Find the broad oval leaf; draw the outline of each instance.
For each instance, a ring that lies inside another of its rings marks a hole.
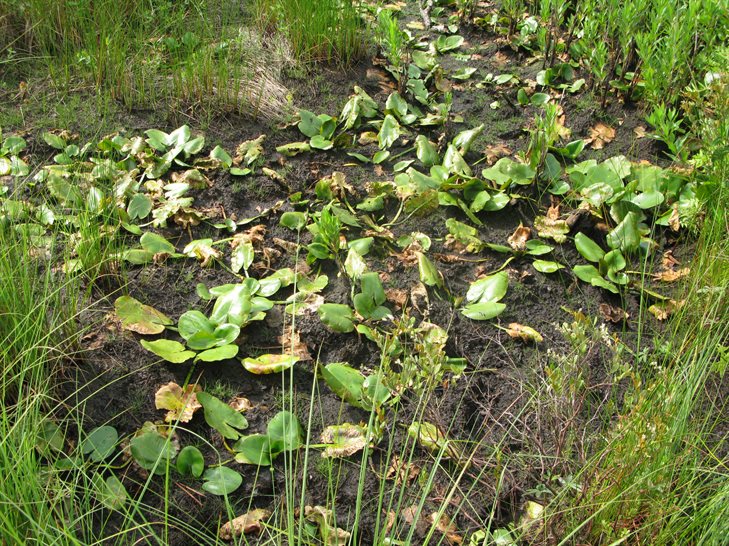
[[[230,494],[239,488],[243,480],[241,475],[236,471],[224,466],[209,468],[203,475],[204,482],[202,488],[206,491],[214,495],[222,496]]]
[[[203,351],[198,354],[195,361],[209,362],[213,362],[231,359],[235,357],[238,353],[239,349],[238,345],[229,344],[231,345],[224,345]]]
[[[330,363],[322,369],[322,375],[330,389],[339,396],[346,402],[357,407],[362,407],[363,389],[365,378],[359,371],[343,363]]]
[[[321,435],[321,442],[325,444],[329,444],[322,453],[322,457],[347,457],[363,449],[367,444],[367,431],[366,427],[349,423],[345,423],[340,425],[331,425],[325,428]]]
[[[233,449],[236,453],[235,460],[240,463],[267,466],[272,465],[272,459],[269,436],[261,434],[255,434],[253,435],[245,436],[241,438],[234,444]]]
[[[586,259],[591,262],[598,263],[606,253],[597,244],[581,232],[575,235],[575,245],[579,253]]]
[[[203,456],[201,452],[197,447],[191,446],[185,446],[180,452],[176,461],[176,465],[178,472],[184,476],[190,476],[198,478],[202,475],[205,466]]]
[[[281,372],[290,368],[300,359],[296,356],[284,354],[265,354],[255,358],[244,358],[242,361],[244,368],[251,373],[258,374],[268,374]]]
[[[151,471],[154,467],[158,473],[163,472],[167,460],[172,459],[175,455],[175,449],[170,440],[155,432],[146,432],[131,439],[130,444],[131,453],[136,462],[143,468]]]
[[[299,448],[303,443],[304,432],[297,417],[292,413],[288,411],[281,411],[272,418],[267,427],[267,435],[269,438],[271,446],[271,450],[274,455],[279,452],[286,451],[291,451]]]
[[[201,392],[197,394],[198,401],[202,404],[204,411],[205,419],[208,425],[217,430],[220,434],[226,438],[236,440],[241,436],[239,430],[245,430],[248,426],[247,419],[241,414],[217,398],[205,392]]]
[[[538,271],[542,273],[548,274],[553,273],[559,270],[564,268],[564,265],[554,261],[536,260],[532,263],[534,268]]]
[[[497,302],[481,302],[467,305],[461,309],[461,313],[468,318],[475,320],[489,320],[501,314],[506,308],[505,304]]]
[[[150,306],[143,304],[131,296],[120,296],[115,302],[115,313],[122,323],[123,328],[143,335],[158,334],[164,331],[165,326],[173,324],[172,320],[164,314]]]
[[[142,347],[163,359],[173,363],[183,363],[195,356],[196,352],[185,349],[184,345],[176,341],[163,339],[152,341],[140,340]]]
[[[322,322],[333,331],[341,333],[348,333],[353,331],[355,327],[353,321],[355,317],[352,310],[349,306],[342,304],[326,303],[319,306],[317,312]]]
[[[113,452],[118,441],[118,434],[115,428],[110,426],[100,426],[92,430],[83,440],[80,446],[81,452],[95,462],[100,462],[108,458]]]
[[[481,303],[486,302],[497,302],[503,298],[507,291],[509,282],[507,273],[502,271],[493,275],[484,277],[470,284],[466,297],[467,302]]]

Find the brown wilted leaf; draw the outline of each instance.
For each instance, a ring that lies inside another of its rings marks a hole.
[[[483,152],[486,158],[486,162],[488,165],[492,165],[500,158],[508,156],[512,154],[512,150],[502,143],[497,143],[486,147]]]
[[[676,265],[680,265],[680,262],[673,255],[672,250],[668,250],[663,253],[662,258],[662,265],[663,269],[673,269]]]
[[[457,534],[455,524],[444,514],[439,516],[437,511],[430,514],[429,518],[434,527],[445,536],[447,543],[452,544],[460,544],[464,541],[461,536]]]
[[[654,315],[657,320],[661,321],[666,320],[669,316],[682,307],[685,302],[684,300],[671,300],[659,302],[650,306],[647,311]]]
[[[248,411],[254,407],[250,400],[244,397],[235,397],[230,401],[228,405],[233,409],[238,412]]]
[[[543,338],[539,332],[532,328],[518,323],[510,323],[506,331],[509,336],[514,339],[519,339],[525,342],[542,342]]]
[[[255,247],[260,247],[263,243],[266,232],[266,228],[264,224],[259,224],[247,230],[247,231],[236,234],[232,237],[230,244],[231,248],[235,249],[242,244],[246,243],[250,243]]]
[[[680,229],[680,218],[678,208],[678,202],[673,207],[671,214],[668,221],[669,226],[673,232],[678,232]]]
[[[422,282],[419,282],[411,288],[410,294],[410,298],[416,310],[420,312],[423,316],[427,316],[429,313],[429,299],[426,287]]]
[[[332,425],[325,428],[321,435],[321,442],[328,445],[320,455],[325,458],[332,457],[347,457],[364,449],[367,444],[367,428],[363,426],[349,423],[345,423],[341,425]]]
[[[615,129],[602,123],[599,123],[589,130],[589,138],[585,141],[590,144],[591,148],[598,150],[603,148],[608,143],[612,141],[615,137]]]
[[[385,480],[394,480],[396,485],[400,485],[402,483],[408,483],[416,478],[420,471],[419,467],[411,463],[406,463],[397,455],[393,455],[391,461],[390,465],[385,476]]]
[[[219,533],[220,538],[224,540],[231,540],[243,534],[259,533],[263,530],[262,520],[269,518],[272,513],[266,509],[254,509],[228,522],[221,527]]]
[[[559,205],[552,205],[548,210],[545,216],[537,216],[534,220],[534,227],[540,237],[550,238],[559,243],[564,243],[566,240],[566,236],[569,232],[570,228],[568,224],[565,220],[560,219]]]
[[[512,249],[518,252],[522,252],[526,250],[526,243],[529,238],[531,234],[531,228],[523,226],[521,222],[514,232],[507,240],[508,243]]]
[[[173,220],[176,224],[185,229],[199,225],[205,216],[198,211],[191,208],[185,208],[177,211],[173,216]]]
[[[305,506],[304,511],[306,520],[316,524],[319,529],[319,533],[325,545],[326,546],[346,546],[352,534],[332,525],[330,521],[332,518],[332,511],[320,506]]]
[[[361,132],[358,142],[360,145],[365,146],[372,144],[378,144],[378,136],[376,132],[370,131]]]
[[[288,241],[280,238],[273,238],[273,243],[282,248],[286,252],[291,254],[295,254],[298,248],[298,244],[292,241]]]
[[[690,268],[687,267],[676,270],[671,269],[660,272],[653,275],[654,279],[659,281],[668,283],[673,282],[687,276],[690,272]]]
[[[300,336],[298,332],[292,330],[291,325],[287,325],[284,329],[283,334],[277,338],[282,347],[285,354],[289,354],[298,357],[300,361],[309,361],[313,359],[308,351],[307,345],[300,340]]]
[[[184,390],[176,382],[170,382],[158,389],[155,395],[155,407],[158,409],[164,409],[169,410],[165,416],[165,421],[170,422],[178,420],[183,423],[189,422],[192,418],[195,411],[202,407],[197,398],[196,393],[202,389],[197,385],[188,385]]]
[[[497,51],[491,58],[493,62],[495,62],[497,66],[502,67],[509,63],[509,59],[505,54],[500,51]]]
[[[633,130],[634,133],[637,140],[638,139],[645,138],[648,134],[645,126],[636,126]]]
[[[624,309],[613,306],[606,303],[601,303],[599,306],[599,310],[601,314],[605,320],[614,323],[619,323],[629,318],[629,315]]]
[[[385,290],[385,293],[388,301],[392,302],[397,308],[402,309],[407,301],[408,297],[408,293],[402,289],[389,288]]]

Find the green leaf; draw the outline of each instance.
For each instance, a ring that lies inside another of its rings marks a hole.
[[[64,150],[66,147],[66,141],[59,136],[49,132],[44,132],[42,136],[44,141],[50,146],[58,150]]]
[[[400,126],[395,117],[388,113],[385,117],[378,135],[379,147],[383,150],[389,149],[392,145],[400,136]]]
[[[439,35],[434,44],[435,49],[438,53],[442,54],[449,51],[459,48],[464,42],[464,37],[457,35],[447,36],[443,35]]]
[[[415,140],[415,145],[416,155],[418,159],[425,167],[429,168],[439,163],[440,159],[434,143],[430,142],[424,135],[418,135]]]
[[[472,67],[461,67],[451,74],[450,75],[451,79],[460,80],[468,80],[475,72],[476,74],[477,69]]]
[[[304,432],[296,416],[292,413],[288,411],[281,411],[272,418],[267,427],[267,436],[269,437],[272,455],[275,457],[276,454],[284,451],[290,451],[298,449],[303,443]]]
[[[224,438],[237,440],[241,435],[239,431],[248,428],[248,422],[244,416],[217,398],[205,392],[201,392],[197,394],[197,399],[203,407],[205,419],[208,425],[217,430]]]
[[[132,456],[141,467],[147,470],[151,470],[155,467],[158,474],[164,472],[166,461],[175,457],[175,450],[171,442],[166,438],[156,432],[147,432],[135,437],[130,440],[130,448]]]
[[[313,113],[307,110],[302,109],[299,110],[300,122],[296,125],[304,135],[311,138],[320,134],[320,132],[322,125],[322,121]]]
[[[533,239],[526,242],[526,250],[528,255],[534,256],[538,256],[542,255],[547,254],[553,250],[553,247],[538,240]]]
[[[210,158],[218,161],[226,168],[230,168],[232,164],[232,158],[222,147],[218,145],[210,152]]]
[[[249,242],[245,242],[237,245],[231,252],[231,269],[234,273],[238,273],[242,269],[247,272],[254,260],[255,254],[253,244]]]
[[[305,152],[309,152],[312,148],[308,142],[293,142],[284,145],[278,146],[276,149],[277,152],[281,154],[289,157],[293,157]]]
[[[608,246],[613,249],[620,249],[621,251],[628,252],[637,249],[640,243],[640,235],[638,230],[639,216],[636,212],[630,211],[625,216],[621,222],[608,234],[606,239]]]
[[[115,313],[122,323],[122,328],[145,335],[158,334],[164,331],[165,326],[173,324],[173,321],[164,314],[150,306],[143,304],[134,298],[129,296],[120,296],[115,302]]]
[[[239,346],[230,344],[232,345],[225,345],[206,350],[199,353],[195,359],[195,361],[210,362],[220,361],[233,358],[238,354]]]
[[[128,494],[122,482],[116,476],[112,475],[104,479],[100,474],[96,473],[92,479],[95,491],[95,495],[97,500],[106,507],[111,510],[117,510],[123,507],[128,498]]]
[[[496,302],[500,301],[506,293],[508,288],[508,276],[506,272],[502,271],[493,275],[484,277],[470,284],[466,297],[466,301],[473,303]]]
[[[329,150],[333,148],[333,142],[327,139],[321,135],[314,135],[310,140],[309,144],[312,149],[325,150]]]
[[[293,212],[289,211],[282,214],[279,224],[292,230],[298,231],[305,227],[307,220],[307,214],[302,212]]]
[[[591,265],[578,265],[573,268],[573,273],[581,280],[590,284],[594,278],[599,278],[601,277],[600,273],[597,268]]]
[[[440,273],[435,266],[423,252],[415,252],[418,260],[418,266],[420,281],[429,286],[443,287],[443,279]]]
[[[138,193],[133,196],[128,205],[127,209],[130,219],[143,219],[147,217],[151,211],[153,204],[151,199],[146,194]]]
[[[203,475],[204,482],[202,488],[206,491],[214,495],[223,496],[230,494],[239,488],[243,480],[241,475],[236,471],[224,466],[207,469]]]
[[[343,304],[325,303],[320,306],[317,311],[322,322],[333,331],[341,333],[348,333],[354,331],[354,314],[352,310],[349,306]]]
[[[331,390],[349,404],[358,407],[362,407],[363,389],[365,378],[359,371],[343,363],[330,363],[322,369],[322,375]]]
[[[180,452],[176,461],[176,465],[178,472],[184,476],[190,476],[198,478],[202,475],[205,465],[203,456],[200,450],[193,446],[185,446]]]
[[[243,367],[251,373],[260,375],[265,374],[279,373],[292,367],[299,359],[293,355],[281,354],[265,354],[255,358],[246,358],[242,360]]]
[[[196,355],[194,351],[185,350],[185,346],[176,341],[163,339],[159,339],[151,342],[144,340],[140,341],[141,345],[147,350],[155,354],[163,359],[173,363],[183,363]]]
[[[379,320],[389,313],[388,309],[380,306],[386,301],[386,297],[378,272],[369,272],[361,275],[361,293],[355,295],[353,301],[356,311],[365,318],[370,318]]]
[[[465,155],[469,150],[474,141],[483,131],[485,126],[482,124],[469,130],[462,131],[453,138],[452,143],[458,150],[461,155]]]
[[[94,462],[100,462],[106,459],[113,453],[118,441],[118,434],[115,428],[111,426],[101,426],[93,429],[87,436],[86,434],[80,445],[81,452],[88,457]]]
[[[467,305],[461,309],[461,313],[468,318],[475,320],[488,320],[497,316],[503,312],[506,308],[505,304],[494,302],[487,302],[475,303]]]
[[[232,167],[231,169],[230,167],[229,173],[234,176],[246,176],[252,173],[252,169],[248,168],[246,168]]]
[[[164,237],[152,232],[145,232],[140,239],[140,243],[143,249],[154,254],[175,254],[175,246]]]
[[[602,259],[605,253],[597,244],[581,232],[575,235],[575,245],[579,253],[590,262],[597,263]]]
[[[257,434],[242,437],[234,444],[233,449],[236,453],[235,460],[240,463],[267,466],[272,465],[272,456],[269,435]]]
[[[553,273],[559,270],[564,268],[564,265],[554,261],[535,260],[532,264],[535,269],[540,272],[546,274]]]
[[[389,150],[379,150],[374,154],[372,159],[372,163],[376,164],[380,164],[381,163],[389,158],[391,154]]]

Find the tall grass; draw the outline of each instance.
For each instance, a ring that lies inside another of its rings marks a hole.
[[[331,61],[347,64],[358,57],[364,51],[363,32],[363,23],[352,0],[253,0],[253,13],[260,29],[268,32],[279,31],[288,39],[297,58],[307,61]]]
[[[685,303],[667,331],[658,338],[664,349],[658,357],[660,369],[634,405],[618,421],[606,440],[580,474],[584,484],[582,492],[571,500],[566,496],[558,497],[552,506],[555,525],[562,530],[560,544],[570,544],[579,538],[595,544],[725,544],[729,529],[727,502],[729,471],[726,461],[727,431],[718,426],[726,422],[728,407],[711,393],[719,389],[726,390],[727,344],[729,337],[729,242],[726,237],[729,227],[729,192],[724,181],[729,173],[729,159],[726,154],[729,131],[727,102],[713,94],[711,104],[719,110],[705,122],[703,136],[710,159],[697,175],[705,178],[707,214],[691,268],[692,274],[681,296]],[[726,86],[718,86],[717,93],[726,93]]]

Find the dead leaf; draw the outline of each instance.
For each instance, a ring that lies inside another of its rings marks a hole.
[[[331,425],[326,427],[321,435],[321,442],[328,445],[320,455],[325,458],[332,457],[347,457],[364,449],[367,444],[367,430],[366,426],[356,425],[349,423],[345,423],[341,425]]]
[[[597,150],[601,149],[615,138],[615,129],[602,123],[599,123],[589,130],[589,138],[585,140],[593,149]]]
[[[319,533],[325,546],[346,546],[352,534],[334,526],[331,523],[332,515],[332,511],[320,506],[310,506],[306,505],[304,509],[305,518],[309,521],[316,524],[319,529]]]
[[[189,422],[192,418],[195,411],[202,407],[197,398],[196,393],[201,390],[199,386],[191,384],[184,389],[174,382],[169,383],[159,388],[155,395],[155,407],[158,409],[164,409],[169,410],[165,416],[165,421],[170,422],[178,420],[183,423]]]
[[[628,319],[629,315],[624,309],[610,305],[606,303],[601,303],[599,306],[599,310],[601,314],[605,320],[616,324]]]
[[[390,465],[385,476],[385,480],[394,480],[396,485],[400,485],[402,483],[408,483],[416,478],[420,472],[420,468],[410,462],[405,462],[397,455],[393,455],[391,461]]]
[[[514,339],[519,339],[525,342],[542,342],[543,338],[541,334],[533,328],[517,323],[510,323],[506,331],[509,336]]]
[[[185,208],[177,211],[173,216],[173,221],[178,225],[185,229],[199,225],[204,218],[203,214],[196,210],[191,208]]]
[[[659,281],[668,283],[673,282],[689,275],[690,271],[690,267],[687,267],[676,270],[671,269],[660,272],[653,275],[654,279]]]
[[[451,521],[449,517],[444,514],[439,516],[438,512],[433,512],[429,517],[430,521],[438,531],[445,535],[446,541],[450,544],[460,544],[464,541],[461,536],[457,534],[455,524]]]
[[[483,152],[486,158],[486,162],[488,165],[492,165],[500,158],[508,156],[512,154],[512,150],[503,143],[497,143],[486,147]]]
[[[678,208],[678,203],[675,203],[668,221],[669,226],[673,232],[678,232],[680,229],[680,218]]]
[[[312,358],[309,352],[306,344],[301,341],[299,333],[293,330],[291,325],[287,325],[284,329],[283,334],[277,338],[283,349],[283,353],[298,357],[300,361],[310,361]]]
[[[422,317],[427,317],[429,313],[429,299],[426,287],[422,282],[419,282],[411,288],[410,294],[410,298],[413,303],[414,308],[424,316]]]
[[[521,222],[514,232],[507,240],[512,249],[518,252],[522,252],[526,250],[526,243],[529,238],[531,234],[531,228],[523,226]]]
[[[407,301],[408,295],[406,291],[402,289],[389,288],[385,290],[387,300],[395,304],[396,308],[402,309]]]
[[[654,315],[657,320],[661,321],[666,320],[669,316],[682,307],[686,300],[671,300],[659,302],[650,306],[647,311]]]
[[[491,60],[496,63],[497,66],[502,67],[509,63],[509,59],[503,52],[499,51],[497,51],[493,56],[492,54]]]
[[[235,397],[230,401],[228,405],[233,409],[238,412],[248,411],[254,407],[250,400],[244,397]]]
[[[648,134],[645,126],[636,126],[633,130],[634,133],[637,140],[638,139],[644,138],[649,135]]]
[[[663,253],[662,260],[662,267],[665,269],[673,269],[676,265],[680,265],[680,262],[673,255],[672,250],[668,250]]]
[[[567,238],[566,236],[569,232],[570,228],[567,222],[559,218],[559,205],[552,205],[548,210],[545,216],[537,216],[534,220],[534,227],[540,237],[549,238],[553,239],[556,243],[564,243]]]
[[[228,522],[221,527],[219,533],[220,538],[224,540],[231,540],[243,534],[259,533],[263,530],[262,520],[269,518],[271,515],[271,511],[264,509],[254,509]]]
[[[264,224],[259,224],[247,230],[247,231],[236,234],[232,237],[230,244],[231,248],[235,249],[242,244],[246,243],[250,243],[255,247],[259,247],[263,244],[266,232],[266,228]]]

